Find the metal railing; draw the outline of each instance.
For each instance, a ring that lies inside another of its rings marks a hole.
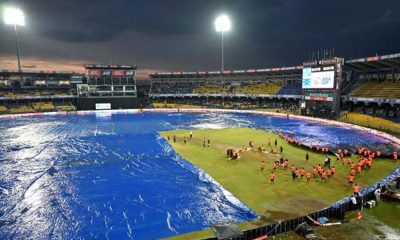
[[[307,220],[307,216],[311,217],[313,219],[317,219],[321,217],[333,218],[338,219],[344,219],[344,214],[349,211],[359,210],[364,203],[375,198],[373,192],[357,197],[357,204],[354,204],[349,200],[337,206],[332,206],[321,210],[317,212],[293,219],[283,221],[278,223],[274,223],[260,227],[255,228],[244,231],[243,237],[237,238],[231,238],[235,240],[249,239],[253,239],[265,236],[271,236],[291,231],[296,229],[298,225],[299,225]],[[209,240],[213,240],[218,238],[213,237],[211,238],[206,238]]]

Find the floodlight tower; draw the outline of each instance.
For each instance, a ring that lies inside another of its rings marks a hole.
[[[231,23],[229,17],[226,15],[222,15],[218,17],[217,17],[214,24],[215,24],[215,29],[217,32],[221,32],[221,45],[222,49],[221,54],[221,74],[223,73],[224,69],[224,32],[226,32],[230,30],[231,28]]]
[[[20,77],[21,81],[22,79],[21,72],[21,68],[19,52],[19,42],[18,37],[17,26],[25,26],[25,18],[24,14],[21,9],[10,7],[4,9],[4,20],[5,24],[14,26],[15,37],[16,41],[16,47],[17,57],[18,69]]]

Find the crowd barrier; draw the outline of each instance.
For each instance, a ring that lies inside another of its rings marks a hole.
[[[243,237],[233,239],[237,240],[242,239],[253,239],[264,236],[271,236],[282,233],[288,232],[296,229],[296,227],[302,223],[307,221],[307,215],[313,219],[317,219],[321,217],[334,218],[339,220],[344,219],[344,214],[350,211],[359,210],[363,204],[371,200],[375,200],[374,192],[379,184],[380,186],[384,186],[396,180],[396,178],[400,176],[400,165],[389,175],[384,178],[380,181],[375,184],[361,190],[360,193],[360,197],[357,198],[357,204],[353,204],[351,200],[351,196],[342,199],[334,203],[328,207],[320,210],[320,211],[296,218],[266,225],[244,231]],[[208,238],[207,239],[211,240],[217,239],[216,237]]]
[[[309,214],[305,216],[270,224],[252,229],[247,230],[243,232],[243,236],[238,238],[231,238],[234,240],[250,239],[254,239],[265,236],[272,236],[283,233],[295,230],[297,226],[307,221],[307,216],[313,219],[317,219],[321,217],[333,218],[341,220],[344,219],[344,214],[349,211],[359,210],[363,203],[375,199],[373,192],[360,196],[357,200],[357,204],[353,204],[350,200],[342,203],[338,206],[326,208],[314,213]],[[210,238],[205,238],[208,240],[213,240],[218,238],[212,237]]]

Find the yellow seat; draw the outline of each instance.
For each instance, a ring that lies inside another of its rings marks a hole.
[[[381,98],[400,98],[400,81],[396,80],[388,80],[380,81],[372,79],[370,79],[363,85],[352,93],[349,95],[356,97],[360,97]]]

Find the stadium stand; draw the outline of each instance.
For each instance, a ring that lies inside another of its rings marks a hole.
[[[198,94],[225,94],[229,92],[229,85],[223,84],[207,83],[203,83],[205,84],[199,84],[194,88],[193,93]]]
[[[301,95],[302,93],[302,82],[300,81],[288,81],[278,92],[277,94],[296,95]]]
[[[279,82],[268,82],[260,83],[248,81],[241,81],[243,82],[223,83],[209,83],[203,82],[197,83],[186,83],[182,82],[178,84],[173,82],[157,83],[153,83],[152,88],[152,93],[155,94],[251,94],[249,95],[258,94],[277,94],[282,87],[283,83]],[[287,92],[293,92],[298,93],[297,89],[298,85],[294,85],[290,84],[287,88],[288,88]]]
[[[358,97],[380,98],[400,98],[400,80],[377,80],[371,79],[366,82],[366,83],[356,90],[351,93],[351,96]]]
[[[36,112],[29,103],[9,103],[7,107],[9,108],[11,113],[31,113]]]
[[[181,82],[183,83],[171,82],[156,82],[158,83],[153,83],[153,92],[159,94],[192,94],[195,87],[195,85],[187,83]]]
[[[52,102],[35,102],[33,103],[32,104],[32,105],[36,112],[37,111],[51,111],[55,109],[55,108]]]
[[[252,84],[251,82],[249,83],[243,83],[239,89],[239,93],[246,94],[275,94],[280,90],[282,86],[280,82],[279,81],[277,82],[258,83]]]
[[[381,130],[397,134],[400,134],[400,124],[394,122],[390,120],[385,119],[364,114],[351,112],[344,115],[340,118],[339,119],[340,121],[359,125],[367,127]]]
[[[4,114],[9,113],[9,109],[5,106],[4,105],[0,105],[0,114]]]
[[[198,98],[186,98],[174,99],[167,98],[163,99],[157,99],[152,102],[152,107],[155,108],[213,108],[236,109],[260,109],[276,112],[289,112],[295,114],[299,114],[299,104],[298,100],[275,99],[269,101],[265,101],[261,99],[243,98],[239,99],[227,98],[223,99],[219,98],[210,98],[206,101]]]
[[[279,91],[282,86],[280,82],[254,83],[249,81],[245,82],[238,83],[236,82],[231,84],[227,83],[219,84],[213,83],[209,83],[201,84],[197,85],[193,92],[193,93],[198,94],[251,94],[249,95],[258,94],[275,94]]]
[[[76,111],[76,107],[70,102],[69,101],[65,102],[61,101],[54,101],[54,108],[58,111]]]

